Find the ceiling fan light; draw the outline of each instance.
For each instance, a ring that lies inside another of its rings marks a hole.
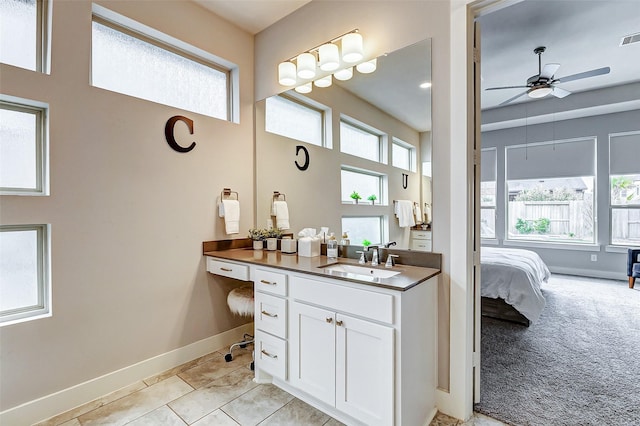
[[[278,80],[280,85],[287,86],[291,86],[295,85],[296,81],[296,66],[292,62],[283,62],[278,65]]]
[[[328,87],[332,85],[332,75],[328,75],[328,76],[323,77],[315,81],[314,82],[315,86],[323,88]]]
[[[372,73],[376,70],[377,66],[377,60],[375,57],[374,59],[364,62],[361,63],[356,66],[357,71],[363,74],[367,74]]]
[[[351,79],[353,75],[353,67],[348,67],[350,68],[343,69],[338,71],[334,73],[334,76],[337,80],[344,81]]]
[[[316,73],[316,59],[314,55],[307,52],[298,55],[296,60],[297,64],[297,74],[299,78],[306,79],[311,79],[315,77]]]
[[[339,67],[340,63],[339,49],[338,46],[332,43],[327,43],[320,46],[319,49],[319,65],[321,70],[326,71],[334,71]]]
[[[546,85],[544,86],[536,87],[529,90],[528,93],[528,97],[536,99],[541,98],[546,96],[551,93],[553,89],[550,86]]]
[[[358,33],[350,33],[345,35],[342,39],[342,60],[347,63],[354,63],[359,61],[363,59],[364,54],[363,47],[363,40],[362,36]]]
[[[312,90],[312,83],[310,82],[296,87],[295,90],[296,92],[306,94],[306,93],[310,93]]]

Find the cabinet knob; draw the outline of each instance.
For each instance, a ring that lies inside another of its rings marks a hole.
[[[331,317],[327,317],[326,320],[327,323],[331,323],[333,322],[333,318]]]
[[[337,320],[336,323],[337,326],[343,326],[343,321],[341,320]]]

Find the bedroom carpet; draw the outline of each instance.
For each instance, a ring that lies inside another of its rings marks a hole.
[[[547,303],[538,322],[528,327],[518,324],[482,317],[481,402],[473,407],[476,411],[513,425],[617,425],[640,425],[640,288],[629,289],[627,282],[558,275],[552,275],[551,279],[541,287]]]

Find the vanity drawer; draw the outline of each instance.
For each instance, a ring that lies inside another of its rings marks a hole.
[[[390,324],[394,324],[393,307],[393,298],[392,294],[386,294],[349,287],[324,281],[320,281],[294,276],[291,283],[291,295],[294,299],[336,310]]]
[[[287,276],[286,274],[258,268],[256,267],[254,277],[254,288],[259,291],[270,293],[282,296],[287,296]]]
[[[286,380],[286,341],[257,330],[255,332],[255,355],[256,369],[262,370],[276,378]]]
[[[278,297],[259,292],[255,292],[255,328],[264,331],[282,338],[286,338],[286,325],[287,323],[286,300]]]
[[[214,274],[236,279],[244,281],[249,281],[249,269],[248,265],[244,265],[220,260],[209,257],[207,259],[207,271]]]
[[[411,231],[411,235],[413,239],[426,240],[430,240],[432,239],[431,235],[431,231]]]
[[[414,250],[427,251],[431,251],[432,249],[432,244],[430,240],[412,240],[410,249]]]

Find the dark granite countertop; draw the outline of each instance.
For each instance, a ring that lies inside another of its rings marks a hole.
[[[373,267],[368,263],[364,265],[360,265],[356,259],[344,258],[330,259],[324,255],[313,257],[302,257],[295,254],[284,254],[280,251],[254,250],[250,248],[235,248],[226,250],[205,251],[204,255],[220,259],[245,263],[303,273],[378,287],[396,290],[405,291],[439,274],[441,269],[400,264],[395,265],[391,268],[385,268],[383,264]],[[343,272],[329,270],[325,267],[339,263],[357,266],[363,266],[369,269],[400,272],[400,274],[387,278],[369,277]]]

